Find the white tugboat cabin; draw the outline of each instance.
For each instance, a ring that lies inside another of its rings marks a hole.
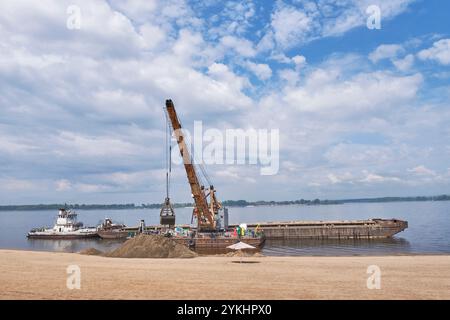
[[[27,236],[29,238],[61,239],[68,239],[83,238],[96,237],[98,236],[96,227],[83,227],[83,223],[77,221],[77,215],[74,211],[63,208],[59,210],[56,222],[52,228],[42,228],[34,229],[29,232]]]

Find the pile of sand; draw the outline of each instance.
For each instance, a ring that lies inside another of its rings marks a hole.
[[[120,247],[104,255],[108,257],[133,258],[192,258],[197,256],[197,254],[184,245],[176,243],[174,240],[160,235],[144,235],[142,234],[128,240]]]
[[[94,248],[89,248],[87,249],[82,250],[78,253],[80,254],[87,255],[102,255],[103,253],[103,252]]]

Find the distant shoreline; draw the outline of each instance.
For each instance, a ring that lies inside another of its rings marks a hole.
[[[437,196],[398,197],[363,198],[357,199],[325,200],[316,199],[312,200],[304,200],[304,199],[288,201],[254,201],[254,202],[243,200],[227,200],[222,202],[223,205],[227,207],[277,206],[294,205],[333,205],[349,203],[378,203],[401,202],[414,202],[437,201],[450,201],[450,195],[439,195]],[[147,209],[157,209],[161,208],[162,203],[154,203],[152,204],[143,204],[139,205],[133,204],[46,204],[24,205],[6,205],[0,206],[0,211],[28,211],[51,210],[56,210],[63,207],[76,210],[112,210]],[[176,208],[194,207],[192,203],[176,203],[172,205]]]

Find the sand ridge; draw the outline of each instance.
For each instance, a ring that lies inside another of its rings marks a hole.
[[[122,259],[66,253],[0,250],[0,299],[450,299],[450,256],[399,256],[363,257],[244,257],[243,260],[254,260],[260,262],[252,264],[232,263],[240,258],[232,257],[201,256],[191,259]],[[67,269],[68,265],[79,265],[81,272],[81,289],[67,290]],[[369,290],[366,285],[368,276],[367,269],[369,265],[377,265],[381,270],[381,289]]]

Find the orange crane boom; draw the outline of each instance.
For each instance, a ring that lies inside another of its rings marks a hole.
[[[200,185],[194,165],[193,160],[191,157],[184,138],[181,124],[179,120],[172,100],[166,100],[166,110],[168,117],[170,120],[174,135],[176,139],[184,165],[188,180],[195,203],[194,213],[197,217],[198,227],[198,231],[212,231],[216,230],[215,212],[218,206],[212,205],[210,210],[210,208],[207,201],[204,187]],[[217,203],[214,194],[214,189],[211,185],[210,189],[211,203]]]

